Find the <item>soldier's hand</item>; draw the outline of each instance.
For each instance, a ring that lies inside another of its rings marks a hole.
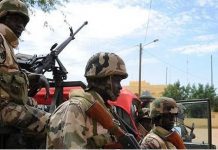
[[[49,89],[50,87],[49,83],[47,79],[44,75],[40,75],[39,82],[41,86],[40,88],[43,87],[46,89],[46,93],[45,98],[46,99],[49,97],[50,93]]]
[[[30,88],[28,95],[30,96],[34,96],[43,86],[46,90],[46,92],[45,99],[47,99],[50,94],[49,89],[50,88],[49,83],[47,79],[44,75],[40,74],[32,73],[28,75],[30,85],[29,86],[29,90]]]

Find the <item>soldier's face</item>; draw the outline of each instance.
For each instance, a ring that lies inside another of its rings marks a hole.
[[[163,128],[169,131],[174,127],[175,120],[176,118],[176,114],[163,114],[162,116],[161,123]]]
[[[112,96],[110,100],[114,101],[115,100],[116,100],[120,93],[121,88],[122,90],[121,82],[122,78],[119,76],[111,76],[110,82],[111,88],[110,87],[112,94],[113,92],[113,98]]]
[[[104,85],[104,90],[101,92],[102,94],[103,99],[107,101],[108,100],[115,101],[119,95],[120,93],[121,88],[122,90],[121,83],[122,77],[118,76],[108,76],[106,80],[107,81],[102,84],[104,84],[103,87]]]
[[[13,13],[8,13],[5,18],[4,24],[8,26],[15,34],[18,38],[19,38],[24,30],[26,25],[26,21],[25,21],[24,17],[19,14]]]

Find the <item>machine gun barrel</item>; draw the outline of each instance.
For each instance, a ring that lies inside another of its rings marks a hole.
[[[75,35],[86,25],[89,23],[86,20],[73,34],[73,31],[71,27],[70,28],[70,37],[69,37],[62,43],[56,48],[54,47],[58,45],[57,44],[53,45],[51,49],[51,53],[48,54],[36,68],[35,71],[37,73],[41,73],[41,74],[52,69],[52,66],[54,66],[54,61],[57,57],[62,51],[69,43],[70,41],[75,39]]]
[[[75,39],[75,35],[86,25],[88,24],[88,21],[86,21],[74,32],[74,34],[72,29],[70,26],[70,31],[71,33],[69,38],[67,39],[62,43],[55,49],[55,55],[59,55],[60,52],[67,46],[70,41]]]

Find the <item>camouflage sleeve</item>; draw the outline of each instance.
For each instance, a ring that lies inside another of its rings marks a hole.
[[[72,101],[70,100],[65,102],[55,111],[55,112],[51,117],[47,140],[47,148],[51,148],[60,149],[58,148],[65,149],[78,149],[85,148],[86,143],[87,145],[87,140],[85,136],[85,131],[87,130],[85,126],[85,114],[84,112],[76,101]]]
[[[152,137],[146,136],[143,140],[140,147],[143,149],[161,149],[161,146],[158,140]]]

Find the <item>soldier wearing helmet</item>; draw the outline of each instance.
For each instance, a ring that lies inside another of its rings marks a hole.
[[[181,130],[181,136],[184,142],[192,142],[192,138],[193,139],[196,137],[194,133],[193,132],[194,128],[194,124],[193,122],[192,127],[190,127],[186,125],[185,125],[184,121],[185,119],[185,115],[186,107],[181,103],[176,104],[178,105],[178,113],[177,118],[176,127],[179,127]],[[190,131],[190,133],[187,129],[187,127]]]
[[[141,112],[138,118],[138,122],[147,130],[148,133],[151,130],[152,126],[151,122],[151,118],[149,117],[150,107],[149,109],[150,104],[155,98],[151,95],[149,91],[143,91],[141,97],[140,95],[141,105]]]
[[[28,11],[26,5],[22,1],[18,0],[2,0],[0,3],[0,116],[0,124],[6,126],[13,126],[30,131],[37,132],[44,132],[45,126],[48,120],[49,114],[26,105],[27,101],[29,100],[28,95],[28,86],[35,83],[41,83],[41,85],[46,86],[48,91],[48,81],[44,76],[36,74],[28,73],[28,74],[19,68],[19,67],[14,54],[14,48],[17,48],[18,44],[19,44],[18,39],[21,35],[24,30],[27,23],[28,23],[29,19]]]
[[[49,126],[49,130],[47,138],[47,148],[79,149],[84,148],[89,148],[87,149],[96,148],[119,148],[119,145],[111,135],[108,130],[101,125],[97,120],[90,117],[87,112],[91,107],[94,102],[99,102],[103,108],[112,116],[107,100],[115,100],[118,96],[122,87],[120,84],[121,80],[126,78],[127,74],[124,62],[119,56],[113,53],[102,52],[94,55],[90,58],[86,66],[85,71],[85,76],[87,80],[88,84],[87,88],[84,90],[74,90],[70,92],[69,97],[70,99],[59,106],[55,111],[51,117]]]
[[[140,99],[142,102],[142,108],[146,108],[144,107],[149,108],[150,103],[155,99],[150,93],[149,91],[143,91],[142,96],[141,94]]]
[[[141,144],[142,149],[143,148],[154,149],[176,149],[185,148],[184,144],[181,138],[176,131],[172,131],[176,117],[178,113],[178,108],[176,103],[174,99],[166,97],[161,97],[157,99],[156,99],[151,103],[150,108],[150,116],[152,120],[153,126],[153,127],[149,134],[146,135]]]

